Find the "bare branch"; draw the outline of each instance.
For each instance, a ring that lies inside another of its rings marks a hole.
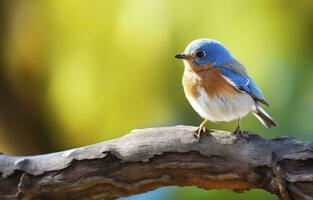
[[[119,197],[142,193],[159,187],[172,185],[181,186],[196,186],[206,189],[217,189],[226,188],[239,192],[255,188],[260,188],[277,195],[282,199],[313,199],[313,142],[301,142],[288,137],[283,137],[270,140],[251,133],[244,137],[238,139],[234,136],[226,132],[217,131],[204,134],[199,141],[192,135],[195,127],[177,126],[175,127],[153,128],[132,131],[131,133],[120,138],[88,146],[50,154],[25,157],[17,157],[0,155],[0,199],[114,199]]]

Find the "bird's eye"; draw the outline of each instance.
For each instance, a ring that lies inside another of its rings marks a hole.
[[[199,51],[196,53],[196,57],[201,58],[202,58],[206,55],[204,51]]]

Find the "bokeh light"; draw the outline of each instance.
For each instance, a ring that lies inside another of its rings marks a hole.
[[[277,120],[279,127],[272,129],[265,129],[251,114],[242,121],[243,128],[270,138],[281,135],[293,136],[301,140],[312,140],[313,84],[313,4],[310,0],[295,1],[247,0],[232,1],[228,0],[193,0],[152,1],[138,0],[63,0],[43,1],[33,0],[27,1],[14,0],[0,2],[0,42],[1,46],[0,75],[0,149],[7,154],[16,155],[28,155],[56,151],[86,145],[121,136],[136,128],[182,124],[191,125],[198,125],[201,121],[200,117],[194,112],[184,96],[181,81],[183,70],[182,63],[172,57],[181,52],[190,41],[204,37],[216,39],[223,43],[246,67],[250,74],[263,91],[271,106],[265,109]],[[207,191],[189,187],[184,188],[170,187],[140,196],[131,197],[137,199],[147,198],[161,191],[162,199],[277,199],[276,197],[260,190],[238,194],[226,191]],[[235,123],[209,123],[211,128],[231,130],[235,127]]]

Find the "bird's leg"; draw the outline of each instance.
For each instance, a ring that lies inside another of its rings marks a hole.
[[[238,136],[242,136],[243,134],[242,129],[241,131],[240,121],[241,123],[241,118],[238,118],[237,123],[237,127],[234,131],[233,134],[237,135]]]
[[[196,137],[196,138],[200,139],[201,133],[206,132],[205,125],[208,121],[208,119],[205,119],[196,130],[194,134]]]
[[[240,125],[240,118],[238,118],[237,121],[237,126],[234,132],[233,133],[237,135],[242,133]]]

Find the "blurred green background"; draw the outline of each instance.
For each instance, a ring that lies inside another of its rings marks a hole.
[[[181,124],[198,125],[201,121],[200,117],[194,112],[184,96],[181,81],[183,70],[181,61],[173,59],[173,55],[182,51],[191,40],[204,37],[213,38],[222,42],[246,67],[251,75],[263,91],[271,106],[268,110],[278,123],[278,128],[266,129],[252,116],[247,117],[241,122],[244,129],[253,131],[267,137],[274,137],[280,135],[289,135],[301,140],[312,140],[313,78],[313,0],[242,0],[238,1],[226,0],[154,0],[52,0],[48,1],[32,0],[7,0],[0,3],[0,150],[10,155],[27,155],[50,152],[89,144],[120,136],[135,128]],[[274,196],[259,190],[238,194],[227,191],[206,191],[191,187],[185,188],[170,187],[161,189],[142,195],[127,198],[130,199],[277,199]],[[209,124],[210,127],[229,130],[234,129],[236,123]]]

